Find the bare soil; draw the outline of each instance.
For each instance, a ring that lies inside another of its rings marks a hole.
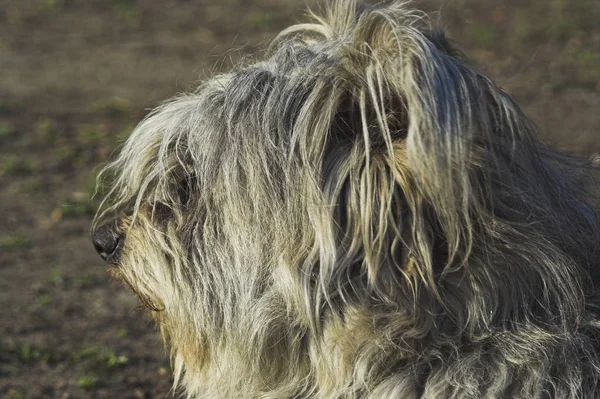
[[[177,92],[189,90],[202,79],[226,68],[241,58],[266,47],[267,40],[283,27],[303,19],[303,3],[290,0],[168,0],[0,0],[0,398],[143,398],[166,397],[172,384],[168,357],[148,315],[139,309],[138,300],[124,287],[110,280],[107,269],[89,242],[89,226],[98,200],[91,198],[96,172],[149,109]],[[600,3],[596,0],[456,0],[438,1],[415,2],[446,28],[455,42],[476,65],[510,92],[540,126],[542,138],[553,146],[584,155],[600,152]]]

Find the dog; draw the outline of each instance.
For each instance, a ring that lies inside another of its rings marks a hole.
[[[590,191],[592,163],[553,151],[536,140],[536,128],[510,96],[488,78],[474,69],[439,30],[431,28],[425,16],[402,1],[369,6],[345,0],[334,2],[310,22],[289,27],[277,36],[264,59],[207,80],[196,91],[173,98],[152,111],[136,128],[114,160],[101,172],[98,183],[108,190],[93,227],[93,243],[115,277],[130,286],[153,315],[171,352],[175,388],[198,398],[597,398],[600,372],[598,295],[600,224]]]

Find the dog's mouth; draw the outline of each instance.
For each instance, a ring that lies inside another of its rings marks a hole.
[[[111,268],[109,271],[112,277],[119,282],[124,284],[137,296],[141,303],[142,307],[146,308],[154,312],[160,312],[164,311],[164,306],[160,306],[155,304],[146,294],[142,293],[141,289],[135,285],[130,282],[128,278],[124,275],[119,264],[110,264]]]

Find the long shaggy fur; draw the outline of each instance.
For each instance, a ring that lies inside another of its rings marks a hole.
[[[190,398],[589,398],[597,396],[600,361],[598,342],[599,221],[585,190],[588,173],[583,163],[545,148],[534,137],[536,129],[511,98],[494,83],[467,64],[440,33],[429,28],[426,17],[402,2],[367,7],[348,0],[336,2],[311,23],[290,27],[277,37],[266,59],[204,82],[194,93],[180,95],[154,110],[135,130],[114,162],[99,177],[111,187],[98,221],[115,214],[125,245],[113,273],[132,287],[153,313],[171,349],[176,386],[183,386]]]

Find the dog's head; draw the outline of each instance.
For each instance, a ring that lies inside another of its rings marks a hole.
[[[291,27],[279,35],[265,60],[208,80],[194,93],[178,96],[154,110],[135,130],[114,162],[101,175],[109,178],[111,187],[95,228],[94,243],[117,277],[128,283],[155,315],[173,347],[177,376],[186,371],[188,389],[199,392],[216,381],[260,392],[276,386],[283,398],[308,390],[350,389],[347,380],[359,385],[391,374],[390,365],[413,374],[415,388],[431,370],[433,356],[443,363],[459,342],[470,342],[532,323],[566,332],[582,320],[587,272],[598,234],[595,214],[582,197],[574,162],[542,148],[533,137],[534,127],[506,93],[467,64],[442,35],[428,28],[425,17],[399,3],[376,7],[361,7],[343,0],[315,22]]]

